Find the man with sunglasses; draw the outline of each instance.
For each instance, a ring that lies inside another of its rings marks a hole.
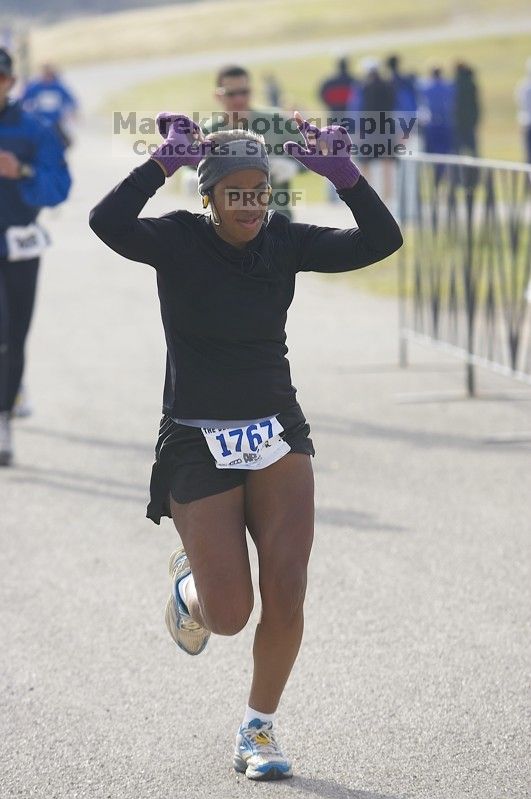
[[[226,130],[245,128],[263,136],[269,153],[269,159],[272,190],[270,209],[278,211],[291,219],[291,180],[299,170],[293,160],[287,157],[283,149],[283,143],[296,139],[300,143],[299,131],[294,121],[287,117],[281,109],[251,106],[252,91],[249,73],[245,68],[235,65],[229,65],[220,69],[217,76],[214,97],[222,108],[222,113],[214,112],[203,126],[205,134]]]

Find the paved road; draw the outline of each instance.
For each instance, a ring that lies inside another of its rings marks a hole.
[[[297,777],[288,784],[256,786],[233,774],[230,765],[233,736],[242,712],[250,677],[253,624],[234,639],[214,638],[203,656],[193,660],[176,651],[164,628],[163,609],[167,592],[166,561],[176,539],[168,519],[158,528],[144,518],[148,480],[159,415],[164,356],[153,271],[108,252],[87,229],[87,209],[130,167],[126,160],[109,156],[109,141],[88,130],[74,155],[75,186],[70,204],[46,217],[56,242],[42,271],[38,309],[30,344],[29,384],[37,410],[33,418],[16,423],[17,466],[0,474],[0,573],[2,796],[95,799],[199,799],[257,795],[366,799],[493,799],[526,797],[526,690],[529,589],[526,550],[530,516],[528,444],[490,443],[495,436],[530,429],[531,396],[512,383],[490,375],[481,376],[482,399],[471,403],[462,396],[462,366],[430,351],[414,350],[412,368],[401,372],[396,365],[396,311],[394,303],[358,293],[345,278],[301,275],[288,329],[293,375],[316,444],[317,536],[311,565],[304,647],[279,712],[280,741],[293,758]],[[153,214],[176,206],[176,197],[164,192],[151,202]]]

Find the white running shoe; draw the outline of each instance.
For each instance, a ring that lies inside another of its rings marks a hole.
[[[293,773],[290,761],[286,759],[274,737],[271,722],[264,722],[259,719],[253,719],[245,728],[242,724],[237,734],[233,765],[237,772],[244,773],[247,778],[260,781],[284,779],[291,777]]]
[[[11,465],[13,455],[11,435],[11,427],[10,414],[7,410],[0,412],[0,466],[7,466]]]
[[[194,621],[185,608],[178,591],[178,582],[192,572],[183,546],[170,555],[169,568],[169,573],[172,580],[172,592],[166,605],[165,622],[171,637],[182,650],[191,655],[198,655],[203,651],[207,644],[211,633]]]

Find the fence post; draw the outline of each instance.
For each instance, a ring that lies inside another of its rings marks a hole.
[[[476,392],[475,389],[475,373],[474,366],[469,360],[466,365],[466,378],[467,392],[469,397],[474,397]]]
[[[406,271],[406,263],[404,253],[405,248],[402,246],[398,258],[397,280],[398,296],[399,358],[399,364],[400,368],[406,368],[408,365],[408,339],[404,332],[406,319],[406,284],[407,280]],[[405,191],[407,179],[407,162],[398,160],[398,218],[402,229],[408,219],[406,207],[407,199],[405,195]]]
[[[474,200],[474,185],[468,185],[464,177],[469,174],[466,169],[459,171],[464,190],[466,215],[466,239],[465,254],[464,275],[467,333],[466,387],[469,398],[475,396],[475,368],[471,359],[474,352],[474,338],[477,302],[477,277],[474,271],[474,233],[473,222]],[[454,168],[454,173],[458,173],[458,168]]]

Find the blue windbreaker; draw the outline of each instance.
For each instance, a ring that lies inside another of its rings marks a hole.
[[[22,163],[31,165],[35,171],[34,177],[17,180],[0,177],[0,257],[5,257],[6,253],[4,231],[9,227],[27,225],[35,221],[41,207],[58,205],[67,198],[71,184],[71,178],[64,157],[62,146],[52,128],[42,123],[33,115],[23,110],[19,102],[9,101],[0,112],[0,150],[11,151]]]

